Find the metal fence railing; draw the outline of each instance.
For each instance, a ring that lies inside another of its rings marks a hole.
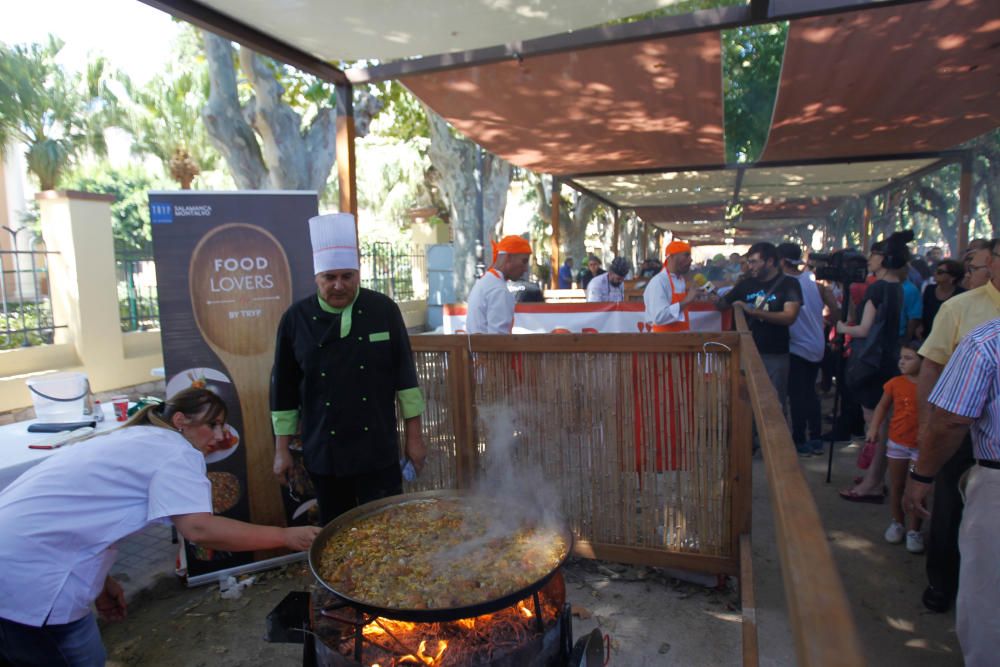
[[[48,277],[48,256],[54,254],[40,248],[41,240],[33,236],[26,243],[28,249],[21,251],[18,236],[22,233],[31,231],[24,229],[13,230],[3,227],[10,239],[10,249],[0,248],[0,304],[0,349],[9,349],[42,345],[53,343],[55,330],[66,325],[56,325],[53,316]]]
[[[361,243],[360,253],[361,277],[361,286],[383,293],[398,302],[426,299],[427,295],[426,255],[409,246],[401,247],[388,242]]]
[[[160,328],[155,267],[151,250],[127,250],[116,249],[117,292],[121,327],[122,332],[151,330]]]

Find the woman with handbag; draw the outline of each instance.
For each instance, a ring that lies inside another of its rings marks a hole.
[[[884,383],[897,374],[900,345],[898,330],[903,304],[900,270],[905,268],[910,258],[910,252],[906,244],[913,240],[913,231],[908,230],[892,234],[889,238],[873,245],[867,265],[876,279],[866,290],[860,305],[860,322],[855,325],[837,322],[837,333],[852,336],[851,351],[844,379],[847,391],[862,405],[866,429],[871,422],[874,411],[882,396]],[[840,491],[841,498],[853,502],[884,503],[885,447],[886,433],[880,431],[872,463],[861,480],[851,488]]]

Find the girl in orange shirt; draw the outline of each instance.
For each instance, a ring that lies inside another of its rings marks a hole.
[[[907,551],[921,554],[924,550],[923,537],[920,531],[920,519],[915,516],[908,517],[908,530],[904,526],[904,513],[900,504],[905,487],[908,468],[911,461],[915,462],[918,456],[917,441],[918,426],[916,385],[921,365],[921,358],[914,347],[907,343],[901,350],[898,366],[902,374],[891,379],[883,385],[884,392],[874,412],[865,437],[872,442],[878,437],[879,429],[891,409],[893,413],[889,423],[887,449],[886,453],[890,480],[890,506],[892,521],[885,533],[885,540],[896,545],[905,539]]]

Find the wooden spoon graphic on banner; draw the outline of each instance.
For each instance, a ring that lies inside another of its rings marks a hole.
[[[189,286],[195,320],[205,340],[225,365],[238,394],[243,421],[243,442],[245,446],[248,495],[251,522],[284,526],[284,510],[278,483],[273,475],[273,443],[268,396],[276,332],[281,317],[292,301],[291,275],[285,250],[270,233],[257,226],[239,223],[218,226],[203,237],[194,250],[189,268]]]

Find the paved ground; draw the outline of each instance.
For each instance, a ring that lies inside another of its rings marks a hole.
[[[170,543],[170,528],[156,526],[123,542],[114,572],[121,580],[132,603],[128,622],[104,629],[113,665],[191,665],[295,664],[301,659],[298,646],[265,644],[261,639],[265,614],[290,590],[305,589],[311,577],[301,565],[266,574],[238,600],[221,600],[216,586],[190,590],[180,587],[172,573],[177,546]],[[908,554],[902,546],[886,544],[881,538],[888,519],[887,506],[844,503],[835,492],[852,477],[856,447],[844,445],[836,447],[834,484],[825,484],[826,458],[802,459],[802,465],[817,502],[856,620],[869,664],[947,667],[962,664],[954,629],[954,614],[927,613],[918,600],[924,585],[924,558]],[[736,665],[740,663],[740,624],[735,593],[712,590],[673,579],[664,572],[583,562],[567,570],[567,594],[574,606],[585,611],[574,619],[574,635],[579,638],[597,626],[610,635],[613,647],[611,664],[632,667],[659,665]],[[796,663],[784,596],[763,462],[755,459],[753,544],[761,665],[792,665]]]

